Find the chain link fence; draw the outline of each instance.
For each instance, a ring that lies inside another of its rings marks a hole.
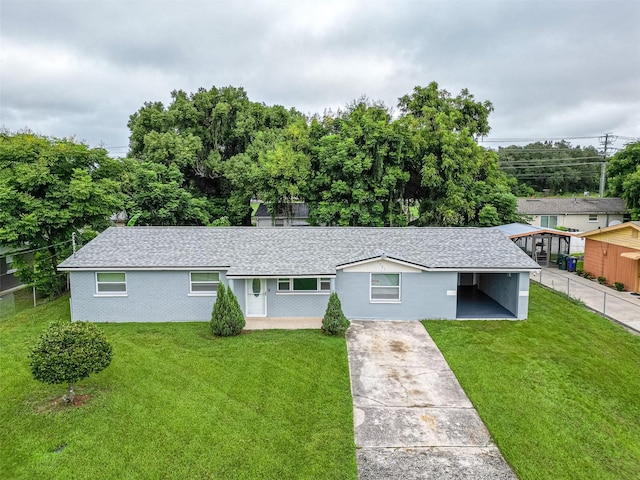
[[[636,330],[640,330],[640,297],[628,292],[621,292],[611,289],[611,292],[607,292],[608,287],[590,285],[591,281],[573,279],[570,275],[556,273],[552,270],[541,269],[541,273],[531,278],[539,283],[562,293],[583,303],[591,309],[628,326]]]

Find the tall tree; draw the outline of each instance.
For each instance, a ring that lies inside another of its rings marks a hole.
[[[497,154],[480,148],[475,138],[489,133],[488,116],[494,110],[490,101],[479,102],[465,89],[455,98],[445,90],[440,90],[437,83],[433,82],[426,87],[415,87],[413,93],[398,99],[401,116],[398,120],[411,135],[410,152],[407,169],[411,173],[404,196],[419,203],[418,225],[443,226],[462,226],[493,225],[516,221],[520,218],[516,213],[516,198],[512,195],[505,175],[498,169]]]
[[[263,104],[250,101],[242,88],[227,87],[219,88],[213,87],[209,90],[201,89],[190,95],[182,91],[172,91],[172,102],[167,108],[160,102],[147,103],[137,112],[130,117],[130,155],[138,160],[177,166],[184,177],[184,186],[195,196],[205,195],[209,200],[213,218],[228,216],[233,224],[250,224],[250,199],[255,193],[256,185],[252,180],[255,173],[255,157],[247,153],[260,132],[281,130],[294,118],[301,117],[298,113],[279,106],[268,107]]]
[[[309,201],[312,221],[322,224],[352,226],[402,226],[408,223],[407,213],[402,204],[404,187],[410,176],[404,168],[405,161],[403,144],[406,140],[403,131],[397,128],[388,109],[382,104],[370,102],[362,98],[349,105],[346,110],[314,120],[311,127],[312,146],[311,163],[312,174],[307,196]]]
[[[110,216],[122,208],[123,200],[116,181],[99,176],[101,165],[108,162],[107,152],[103,149],[92,149],[81,143],[66,139],[47,138],[29,133],[11,134],[3,131],[0,135],[0,243],[17,248],[27,246],[31,249],[37,249],[35,271],[33,266],[20,265],[18,273],[24,281],[35,283],[42,292],[50,295],[59,292],[64,285],[56,275],[55,268],[69,250],[69,244],[73,233],[82,234],[88,228],[100,229],[108,226]]]
[[[629,211],[633,220],[640,220],[640,142],[635,142],[628,145],[609,159],[607,167],[608,185],[608,193],[612,196],[622,197],[626,202]]]

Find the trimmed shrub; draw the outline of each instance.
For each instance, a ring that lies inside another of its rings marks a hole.
[[[89,322],[64,323],[60,322],[51,324],[40,336],[35,346],[29,356],[31,371],[35,379],[41,382],[51,384],[69,383],[68,394],[62,397],[67,404],[73,402],[75,395],[73,384],[93,373],[97,373],[105,369],[111,363],[112,355],[112,348],[103,332],[95,325]]]
[[[347,319],[342,310],[339,298],[336,292],[332,292],[330,296],[329,300],[322,324],[322,331],[328,335],[344,335],[350,324],[349,320]]]
[[[583,272],[584,273],[582,269],[576,269],[575,273],[579,276],[583,276]]]
[[[226,287],[220,282],[218,289],[216,301],[214,304],[212,313],[211,326],[213,334],[219,336],[232,336],[240,334],[244,328],[246,324],[244,315],[239,305],[237,298],[231,289]]]
[[[620,282],[615,282],[614,285],[616,290],[619,291],[624,291],[624,283]]]
[[[598,276],[597,280],[599,284],[603,285],[606,284],[606,278],[603,276]]]

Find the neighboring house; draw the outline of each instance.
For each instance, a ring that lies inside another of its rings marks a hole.
[[[235,293],[251,328],[251,322],[261,318],[261,325],[269,328],[285,318],[294,329],[298,325],[319,325],[332,290],[339,294],[344,312],[350,319],[419,319],[496,318],[526,319],[528,310],[529,275],[540,268],[501,232],[491,228],[342,228],[162,227],[112,228],[105,231],[59,265],[58,269],[70,272],[72,320],[107,322],[209,321],[219,283],[224,283]]]
[[[13,248],[0,247],[0,295],[23,287],[23,286],[19,278],[15,275],[16,271],[13,264],[15,256],[20,253]],[[32,254],[26,254],[30,256]]]
[[[596,277],[605,277],[608,284],[619,282],[624,284],[626,290],[640,293],[640,222],[629,222],[598,230],[587,232],[580,235],[585,238],[584,269]]]
[[[522,198],[518,199],[517,212],[532,218],[530,223],[535,226],[546,228],[564,227],[573,231],[587,231],[606,227],[624,221],[629,218],[624,199],[618,198],[601,198],[585,197],[563,198]]]
[[[279,227],[302,226],[308,226],[309,212],[308,204],[302,203],[290,203],[282,206],[276,215],[272,216],[265,204],[261,203],[258,207],[254,216],[256,220],[256,227]]]
[[[539,227],[518,223],[512,223],[495,227],[494,228],[501,231],[541,266],[549,267],[553,264],[558,266],[558,258],[560,254],[568,255],[573,252],[570,245],[576,240],[581,240],[572,233],[561,231],[556,229]]]

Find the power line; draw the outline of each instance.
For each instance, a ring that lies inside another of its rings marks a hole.
[[[580,163],[574,163],[566,164],[568,163],[558,164],[543,164],[539,165],[535,164],[527,165],[515,165],[511,168],[540,168],[563,167],[568,167],[590,165],[600,165],[602,162],[582,162]],[[501,165],[499,166],[504,169],[510,167]]]
[[[42,250],[47,249],[51,247],[54,247],[72,242],[72,240],[68,240],[68,241],[61,242],[56,244],[51,244],[43,247],[27,250],[18,250],[11,252],[7,252],[1,255],[0,254],[0,258],[6,257],[9,256],[15,256]]]
[[[478,140],[479,143],[494,143],[517,142],[522,142],[529,141],[527,142],[548,141],[552,140],[555,141],[569,140],[584,139],[598,139],[602,136],[575,136],[573,137],[548,137],[528,138],[524,137],[510,138],[499,138],[487,140],[483,139]]]

